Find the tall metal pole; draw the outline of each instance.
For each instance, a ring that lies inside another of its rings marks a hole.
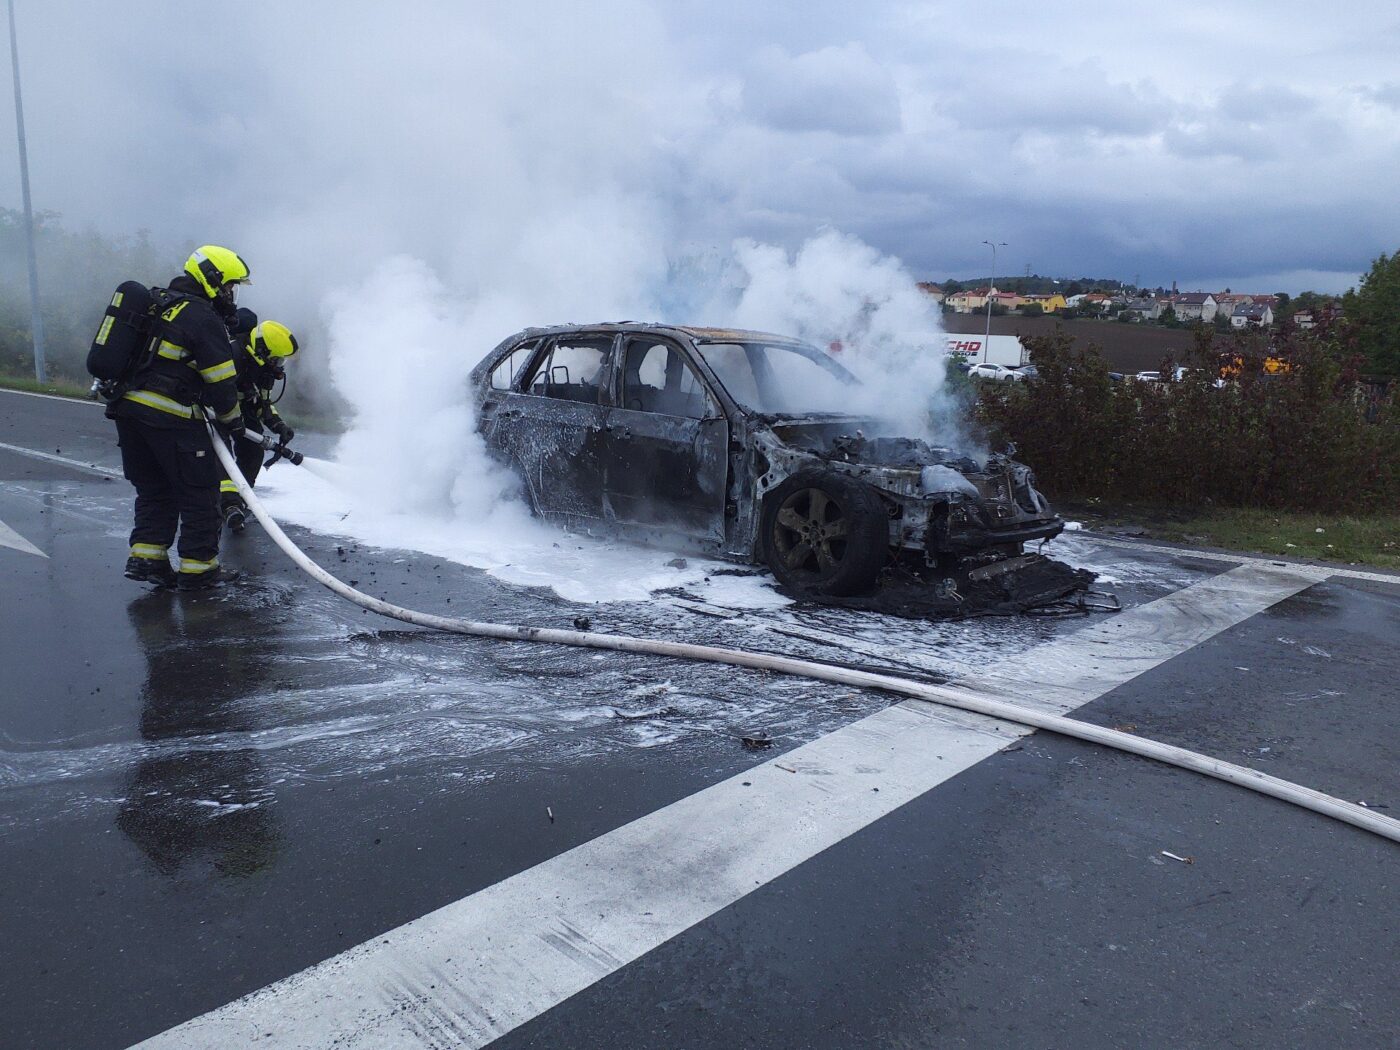
[[[986,363],[990,342],[990,324],[992,308],[992,297],[994,290],[994,279],[996,252],[997,246],[1007,246],[1006,242],[993,242],[985,240],[983,242],[991,248],[992,256],[992,272],[989,278],[989,283],[986,306],[986,329],[983,352],[983,362]]]
[[[34,228],[27,160],[27,149],[23,114],[14,5],[14,0],[8,0],[8,11],[14,95],[22,192],[22,199],[26,236],[29,285],[31,304],[31,329],[36,380],[41,384],[47,381],[45,361],[43,323],[39,305],[38,276],[35,249]]]

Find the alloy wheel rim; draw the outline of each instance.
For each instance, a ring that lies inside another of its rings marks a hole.
[[[820,488],[804,488],[791,493],[783,502],[776,516],[773,532],[773,539],[780,560],[789,571],[825,578],[835,572],[845,560],[849,523],[840,504]]]

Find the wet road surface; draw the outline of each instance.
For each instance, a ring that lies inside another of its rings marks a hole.
[[[208,596],[154,594],[121,578],[131,489],[101,470],[117,463],[111,426],[93,406],[0,392],[0,668],[0,861],[7,906],[0,966],[0,1047],[125,1047],[197,1018],[426,915],[570,858],[569,851],[692,805],[699,836],[709,791],[757,778],[890,709],[891,696],[738,669],[428,634],[361,612],[300,575],[256,528],[226,544],[225,560],[245,577]],[[1397,848],[1361,832],[1184,772],[1042,734],[994,740],[987,756],[818,850],[629,960],[597,962],[595,980],[567,998],[532,994],[541,974],[494,963],[491,990],[519,1021],[499,1046],[1397,1045]],[[1080,706],[1075,715],[1241,762],[1353,800],[1396,807],[1400,585],[1314,574],[1241,620]],[[336,574],[410,608],[562,628],[584,613],[597,629],[759,649],[968,679],[998,661],[1048,690],[1085,668],[1084,620],[1011,619],[928,626],[850,611],[778,609],[716,619],[658,599],[584,607],[422,554],[375,550],[293,528],[292,536]],[[1212,584],[1232,563],[1069,538],[1059,555],[1102,571],[1128,610],[1151,628],[1160,600]],[[757,859],[790,828],[774,811],[720,830],[721,848]],[[425,1017],[421,1046],[453,1045],[454,991],[444,986],[404,1000]],[[272,995],[265,1045],[317,1045],[323,1030],[279,1013]],[[655,899],[694,899],[707,872],[666,869]],[[990,734],[982,719],[946,717],[949,746]],[[773,751],[746,752],[738,736],[761,727],[777,738]],[[168,1045],[242,1045],[196,1034]],[[502,935],[535,918],[500,917]]]

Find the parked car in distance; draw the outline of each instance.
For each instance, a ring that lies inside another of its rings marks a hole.
[[[1123,382],[1125,379],[1125,375],[1119,372],[1109,371],[1107,374],[1110,382],[1119,383]]]
[[[1015,369],[1017,379],[1024,381],[1035,380],[1040,378],[1039,370],[1035,364],[1029,363]]]
[[[1137,373],[1132,377],[1135,382],[1162,382],[1162,376],[1160,371],[1142,371]]]
[[[1016,381],[1020,378],[1015,369],[1005,365],[985,362],[972,365],[967,373],[971,377],[994,381]]]
[[[851,393],[860,382],[827,353],[794,338],[757,332],[627,322],[527,329],[504,340],[475,367],[470,376],[480,430],[490,451],[518,473],[533,510],[542,518],[573,527],[598,528],[668,545],[680,544],[736,561],[767,564],[779,581],[794,591],[835,596],[867,592],[890,561],[925,579],[944,581],[960,571],[985,575],[1021,560],[1023,544],[1056,536],[1065,526],[1036,488],[1032,470],[1004,455],[967,452],[900,435],[875,419],[850,413]]]

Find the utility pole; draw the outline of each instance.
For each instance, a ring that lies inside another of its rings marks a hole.
[[[24,218],[26,235],[29,287],[31,304],[31,329],[36,380],[41,384],[47,381],[45,362],[43,323],[39,305],[38,278],[35,250],[34,228],[28,171],[26,138],[23,115],[14,5],[14,0],[8,0],[8,11],[14,95]]]
[[[989,281],[986,308],[986,331],[983,349],[983,362],[986,363],[990,342],[990,324],[992,308],[992,297],[995,289],[994,276],[996,265],[996,251],[998,246],[1003,247],[1007,246],[1006,242],[992,242],[985,239],[982,243],[987,245],[991,248],[992,258],[992,271]]]

